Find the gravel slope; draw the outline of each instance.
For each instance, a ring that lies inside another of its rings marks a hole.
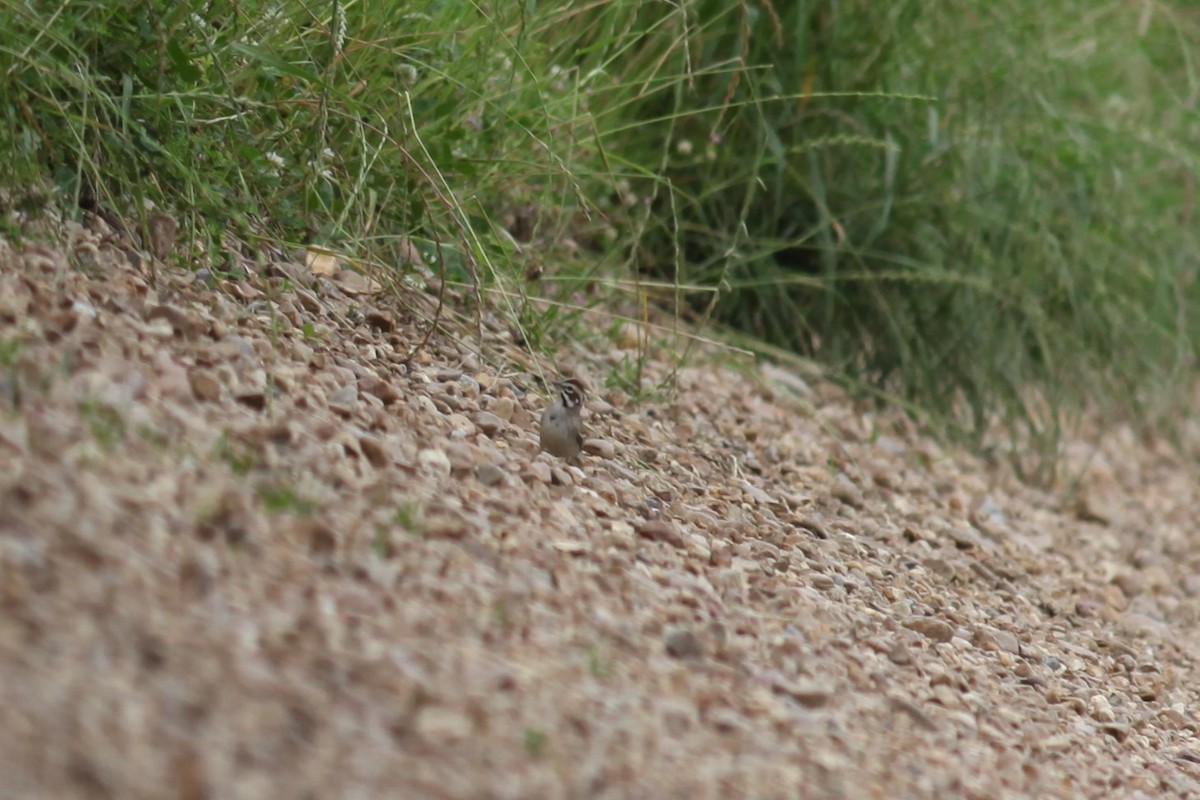
[[[0,798],[313,798],[1155,797],[1200,795],[1197,670],[1200,564],[1196,468],[1114,430],[1099,447],[1067,447],[1080,489],[1046,495],[917,435],[895,415],[861,412],[832,388],[773,367],[699,358],[680,373],[671,402],[637,406],[602,380],[636,336],[600,353],[560,352],[564,364],[591,384],[589,455],[573,468],[536,453],[536,419],[544,403],[526,355],[485,318],[483,355],[472,324],[426,335],[426,323],[358,275],[316,276],[295,264],[216,289],[160,268],[157,287],[98,234],[77,229],[72,250],[0,243]],[[669,375],[667,352],[647,364],[648,382]]]

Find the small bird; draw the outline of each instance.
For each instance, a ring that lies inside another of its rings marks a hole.
[[[583,440],[583,429],[581,413],[586,394],[585,384],[575,378],[569,378],[553,383],[558,392],[558,400],[547,408],[541,417],[539,442],[541,449],[569,462],[574,462],[582,450]]]

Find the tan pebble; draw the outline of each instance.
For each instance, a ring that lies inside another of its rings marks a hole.
[[[540,461],[533,461],[528,465],[527,474],[539,483],[550,484],[552,479],[551,469],[549,465]]]
[[[664,636],[664,644],[667,654],[674,658],[685,659],[701,658],[704,653],[704,648],[699,638],[692,630],[679,626],[670,626]]]
[[[856,484],[847,476],[843,473],[839,473],[835,480],[831,492],[835,498],[855,508],[861,508],[864,503],[864,497],[862,492]]]
[[[921,617],[906,622],[905,626],[919,633],[936,642],[948,642],[954,637],[954,628],[943,620],[930,617]]]
[[[160,394],[164,397],[170,398],[187,396],[191,391],[191,386],[186,368],[175,362],[163,351],[163,358],[156,359],[159,377],[157,383]],[[0,388],[0,396],[3,396],[3,389]],[[1,388],[4,381],[0,381]]]
[[[589,438],[584,441],[583,445],[584,451],[593,455],[606,459],[611,459],[615,453],[615,445],[609,439]]]
[[[732,546],[728,541],[721,539],[713,539],[710,545],[712,553],[710,560],[711,566],[723,567],[727,567],[731,565],[732,561]]]
[[[421,709],[417,716],[415,728],[420,737],[433,746],[443,747],[463,741],[473,734],[473,725],[468,717],[456,711],[430,705]]]
[[[608,532],[609,538],[613,544],[623,549],[633,549],[636,545],[635,531],[632,525],[624,521],[616,520],[611,525]]]
[[[472,470],[483,461],[482,450],[468,443],[461,441],[452,441],[446,446],[445,451],[451,466],[452,470],[467,471]]]
[[[308,364],[312,359],[314,352],[313,348],[301,342],[294,342],[291,349],[293,359],[303,364]]]
[[[711,558],[712,552],[705,537],[697,533],[689,533],[685,540],[689,554],[704,562],[708,562]]]
[[[439,449],[427,449],[418,452],[418,462],[422,471],[442,477],[448,477],[451,471],[451,461],[445,452]]]
[[[474,418],[474,424],[483,434],[489,437],[493,437],[504,427],[505,423],[501,417],[495,414],[488,412],[478,412]]]
[[[1132,598],[1145,592],[1146,588],[1146,581],[1140,573],[1136,572],[1126,572],[1117,576],[1113,579],[1113,583],[1117,585],[1127,597]]]
[[[673,524],[666,520],[649,520],[634,524],[638,534],[645,538],[669,543],[678,546],[683,546],[684,542],[680,534]]]
[[[914,702],[906,698],[898,696],[889,696],[889,703],[894,710],[905,713],[907,715],[921,727],[929,731],[935,731],[938,729],[936,723]]]
[[[827,590],[832,589],[835,585],[834,579],[829,575],[822,573],[815,573],[810,577],[810,581],[814,588],[822,590]]]
[[[1014,655],[1021,655],[1021,646],[1018,637],[1010,631],[1003,630],[999,630],[994,633],[995,641],[1001,651]]]
[[[189,335],[193,332],[188,316],[182,311],[172,306],[166,305],[160,305],[151,309],[145,316],[146,322],[153,322],[157,320],[164,320],[169,325],[172,332],[176,335]]]
[[[616,339],[616,346],[623,350],[628,350],[636,348],[639,342],[638,329],[633,323],[623,323],[618,332]]]
[[[395,327],[395,321],[389,313],[375,309],[370,309],[364,316],[364,322],[370,327],[384,333],[389,333],[393,331]]]
[[[452,413],[446,417],[452,428],[452,436],[459,438],[470,436],[475,432],[475,427],[471,421],[464,415],[460,413]]]
[[[911,652],[905,643],[901,642],[897,642],[888,650],[888,656],[891,661],[898,665],[906,665],[912,663],[913,659]]]
[[[498,466],[494,464],[482,464],[476,470],[476,477],[484,486],[493,486],[499,484],[504,480],[505,474],[503,470]]]
[[[385,406],[393,404],[400,399],[401,395],[397,388],[390,381],[374,377],[365,377],[360,382],[360,387],[362,391],[375,397],[382,401]]]
[[[1088,713],[1094,719],[1100,722],[1115,722],[1116,716],[1108,700],[1105,696],[1097,694],[1091,697],[1088,702]]]
[[[458,517],[447,514],[436,514],[428,517],[423,526],[423,533],[430,538],[460,539],[467,535],[469,527],[465,521]]]
[[[604,400],[599,398],[595,398],[588,401],[588,407],[593,414],[602,416],[612,414],[614,410],[613,406]]]
[[[1101,731],[1117,740],[1119,742],[1123,742],[1132,732],[1130,726],[1116,723],[1110,723],[1101,725]],[[1153,781],[1150,785],[1157,789],[1159,785]]]
[[[220,399],[221,384],[215,375],[207,370],[199,369],[194,369],[189,372],[188,377],[192,392],[196,399],[205,402],[215,402]]]
[[[510,422],[512,419],[515,405],[513,399],[509,397],[501,397],[497,399],[494,410],[495,415],[505,422]]]
[[[390,461],[381,441],[375,436],[365,434],[358,437],[358,443],[361,451],[371,465],[377,469],[381,469],[387,466]]]
[[[353,384],[349,384],[340,387],[329,396],[329,402],[330,406],[352,407],[358,401],[358,393],[357,386]]]
[[[807,708],[819,708],[827,704],[833,693],[832,688],[821,683],[793,681],[782,675],[776,675],[772,681],[771,688],[777,693],[785,695]]]
[[[560,467],[555,467],[551,468],[552,482],[556,485],[569,486],[574,484],[574,480],[568,472]]]

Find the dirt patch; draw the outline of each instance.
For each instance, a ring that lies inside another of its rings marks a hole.
[[[591,451],[576,468],[537,453],[536,420],[546,400],[507,328],[493,320],[425,338],[428,323],[358,276],[322,277],[287,263],[220,285],[161,268],[156,284],[88,231],[76,231],[73,249],[0,244],[0,760],[4,797],[857,797],[1157,796],[1200,791],[1197,703],[1197,469],[1114,431],[1101,447],[1069,446],[1082,486],[1068,501],[1024,487],[976,460],[942,450],[894,417],[859,411],[832,388],[767,365],[745,372],[700,361],[682,371],[671,403],[636,405],[602,378],[627,352],[563,355],[594,390],[587,422]],[[663,353],[646,365],[647,380],[666,378],[672,361]]]

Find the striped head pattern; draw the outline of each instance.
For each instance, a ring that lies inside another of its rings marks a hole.
[[[578,409],[582,407],[586,396],[586,388],[581,380],[574,378],[563,379],[553,384],[558,391],[560,400],[563,406],[568,409]]]

